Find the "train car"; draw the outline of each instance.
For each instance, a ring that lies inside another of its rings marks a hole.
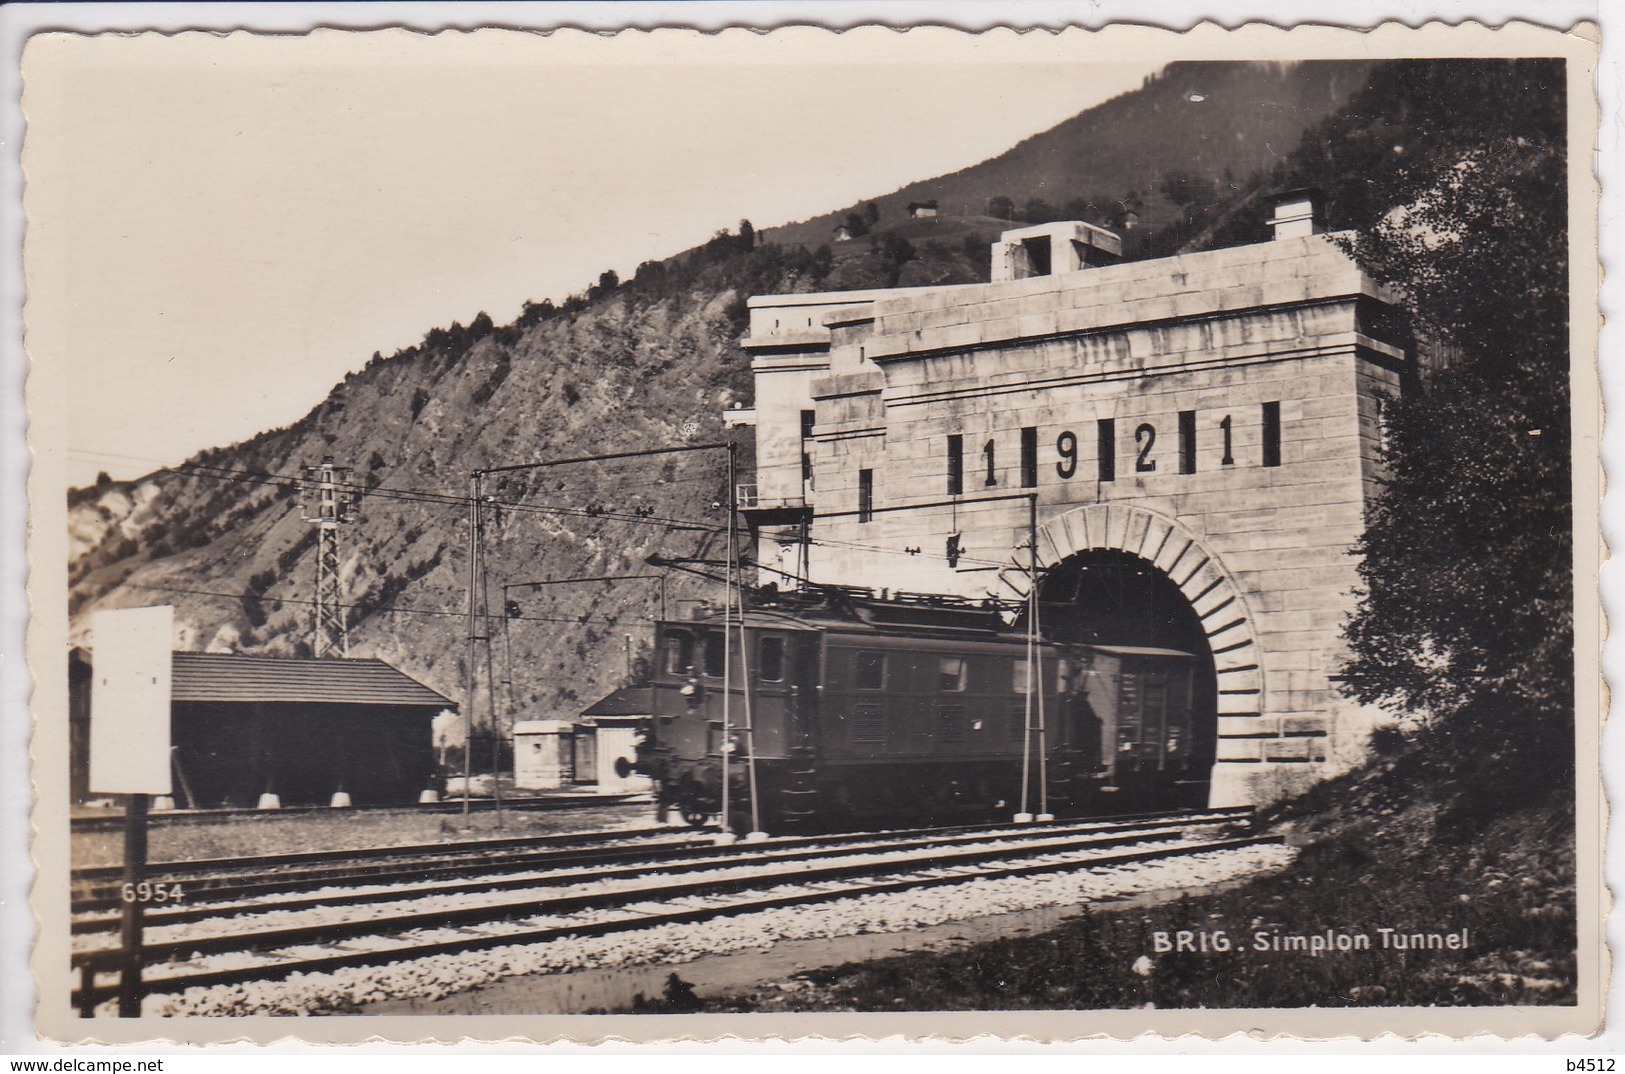
[[[656,629],[651,718],[638,752],[638,770],[656,779],[661,810],[701,824],[722,811],[721,758],[728,756],[730,825],[741,832],[755,826],[771,832],[1009,817],[1018,811],[1105,812],[1150,800],[1176,784],[1192,782],[1191,658],[1174,650],[1037,643],[1037,671],[1029,672],[1029,639],[1008,629],[995,611],[948,598],[877,599],[860,592],[828,590],[759,600],[726,628],[720,610],[701,609],[690,619],[661,621]]]

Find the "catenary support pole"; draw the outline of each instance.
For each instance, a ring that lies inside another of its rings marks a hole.
[[[732,631],[733,589],[735,582],[735,553],[734,532],[731,522],[734,505],[736,452],[730,442],[727,454],[726,481],[729,522],[727,528],[724,615],[723,629],[724,661],[722,709],[722,734],[719,746],[721,829],[720,842],[732,842],[734,838],[731,822],[731,743]]]
[[[752,691],[754,679],[751,670],[746,629],[743,585],[738,575],[741,570],[737,548],[737,523],[738,503],[737,486],[730,479],[729,512],[727,524],[733,569],[730,591],[737,598],[740,665],[746,751],[747,786],[750,802],[750,828],[746,837],[748,841],[757,841],[767,838],[762,829],[756,768]],[[736,474],[736,448],[730,443],[729,454],[730,474]]]
[[[489,721],[492,737],[492,783],[497,828],[505,829],[504,801],[502,791],[502,755],[504,739],[502,724],[499,718],[489,603],[489,580],[486,568],[482,518],[482,525],[476,527],[476,548],[478,559],[480,641],[484,647]],[[476,495],[483,493],[477,474]]]
[[[1037,712],[1038,764],[1039,782],[1039,811],[1036,819],[1042,822],[1053,820],[1048,803],[1047,763],[1048,755],[1047,728],[1044,700],[1044,691],[1048,680],[1043,670],[1043,656],[1039,593],[1039,569],[1037,539],[1037,497],[1035,493],[1029,501],[1029,574],[1030,578],[1029,599],[1029,644],[1033,652],[1034,701]]]
[[[1037,588],[1036,563],[1036,495],[1029,492],[1026,496],[1029,509],[1029,559],[1027,605],[1026,670],[1023,712],[1024,716],[1020,807],[1013,820],[1017,823],[1032,822],[1035,816],[1029,809],[1032,787],[1032,761],[1034,738],[1034,712],[1035,692],[1041,688],[1043,679],[1038,663],[1042,656],[1036,642],[1036,610]]]
[[[470,478],[467,612],[463,715],[465,738],[463,749],[463,773],[464,779],[462,809],[463,827],[466,832],[470,826],[472,768],[474,699],[476,680],[475,666],[476,604],[476,588],[479,506],[479,473],[475,472]]]

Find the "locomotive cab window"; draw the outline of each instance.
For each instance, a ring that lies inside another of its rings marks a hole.
[[[704,674],[709,677],[720,678],[724,675],[726,656],[725,652],[726,644],[724,634],[720,631],[708,631],[705,636],[704,655]]]
[[[940,657],[939,662],[938,689],[942,692],[962,692],[966,689],[967,669],[967,660],[962,657]]]
[[[1019,695],[1025,695],[1028,691],[1028,662],[1024,657],[1012,660],[1011,681],[1012,692]],[[1055,662],[1055,690],[1060,693],[1066,693],[1071,687],[1071,668],[1065,659]],[[1044,675],[1043,662],[1040,661],[1038,676]]]
[[[854,684],[858,690],[880,690],[885,688],[886,668],[886,654],[875,652],[857,652],[854,662]]]
[[[766,682],[779,682],[784,680],[784,638],[775,636],[767,636],[760,639],[758,651],[758,672],[760,680]]]
[[[694,637],[687,631],[668,631],[665,637],[666,655],[666,669],[669,674],[683,675],[689,672],[694,662]]]

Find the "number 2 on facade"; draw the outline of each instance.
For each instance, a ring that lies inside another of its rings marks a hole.
[[[1150,456],[1156,437],[1155,428],[1149,423],[1143,423],[1135,430],[1135,440],[1139,448],[1135,468],[1137,472],[1155,472],[1157,463]]]

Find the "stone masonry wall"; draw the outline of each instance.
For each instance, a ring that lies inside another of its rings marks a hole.
[[[1025,593],[1030,493],[1036,493],[1041,566],[1091,548],[1116,548],[1152,561],[1185,591],[1207,631],[1219,673],[1219,735],[1211,801],[1215,806],[1265,800],[1356,758],[1369,721],[1332,682],[1344,655],[1340,635],[1357,580],[1352,554],[1377,477],[1381,393],[1397,393],[1405,357],[1396,345],[1360,333],[1359,304],[1388,301],[1326,237],[1314,236],[1175,258],[965,288],[888,292],[830,314],[826,374],[818,373],[816,347],[797,358],[816,416],[812,448],[816,501],[809,558],[812,579],[896,590],[1016,597]],[[1265,404],[1279,405],[1279,464],[1265,465]],[[1036,486],[1024,485],[1022,429],[1036,428]],[[1194,472],[1182,472],[1181,411],[1194,415]],[[1112,421],[1112,479],[1103,481],[1097,440],[1102,419]],[[949,493],[949,436],[961,436],[962,492]],[[871,474],[874,514],[860,519],[858,488],[860,471]],[[952,534],[964,552],[956,566],[946,556]]]

